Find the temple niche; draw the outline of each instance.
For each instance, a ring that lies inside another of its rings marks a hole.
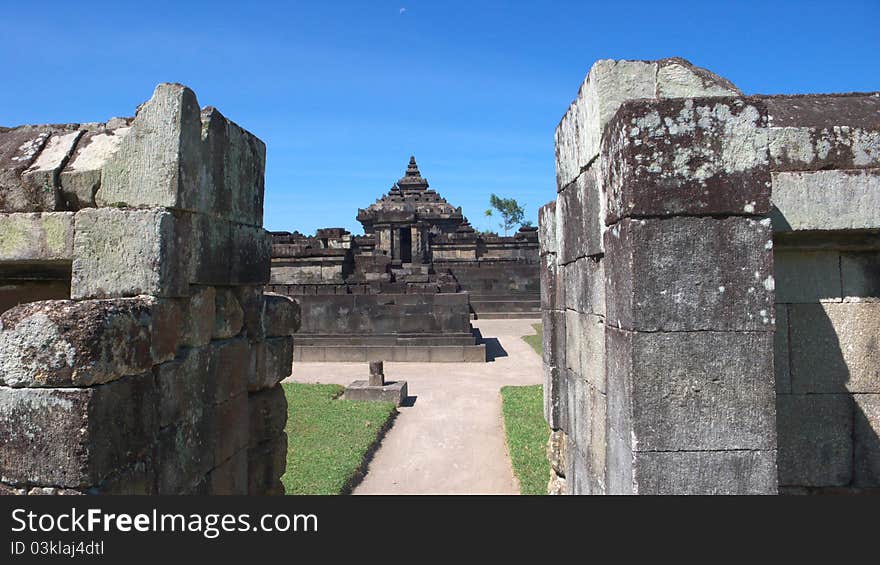
[[[322,228],[311,237],[295,232],[272,232],[272,264],[269,291],[297,297],[303,308],[303,324],[293,355],[301,361],[354,361],[375,359],[395,361],[485,361],[485,349],[470,322],[471,318],[540,317],[540,297],[537,228],[523,227],[512,237],[476,233],[459,207],[450,204],[422,177],[415,159],[411,157],[405,173],[377,202],[357,212],[357,219],[363,226],[365,235],[353,235],[343,228]]]

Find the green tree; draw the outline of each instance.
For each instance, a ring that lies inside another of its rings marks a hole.
[[[485,216],[490,217],[494,216],[493,208],[500,216],[502,220],[499,225],[507,236],[511,229],[523,223],[525,212],[524,208],[518,204],[516,200],[512,198],[500,198],[493,193],[490,196],[490,202],[491,208],[486,210]]]

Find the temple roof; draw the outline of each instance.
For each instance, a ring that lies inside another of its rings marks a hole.
[[[358,210],[357,219],[367,227],[374,223],[404,223],[422,220],[451,220],[457,224],[463,220],[461,209],[451,205],[435,191],[428,188],[428,181],[422,177],[414,157],[411,157],[404,176],[390,188],[388,192],[367,208]]]

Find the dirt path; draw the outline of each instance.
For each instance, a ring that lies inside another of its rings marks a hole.
[[[387,434],[369,466],[367,475],[354,494],[517,494],[518,490],[506,448],[501,413],[500,388],[505,385],[528,385],[542,383],[541,359],[519,336],[535,333],[531,325],[538,320],[482,320],[474,322],[488,341],[487,349],[495,355],[494,361],[483,363],[385,363],[386,380],[404,379],[408,381],[409,395],[416,398],[412,406],[402,407],[393,428]],[[357,378],[365,378],[368,371],[367,363],[296,363],[292,379],[301,382],[347,384]]]

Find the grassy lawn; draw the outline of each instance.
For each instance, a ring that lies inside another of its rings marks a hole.
[[[543,415],[542,385],[530,386],[506,386],[501,389],[503,417],[507,443],[515,473],[519,481],[521,494],[528,495],[542,495],[547,493],[547,485],[550,475],[550,469],[546,454],[546,445],[550,431]]]
[[[542,355],[542,326],[541,322],[536,324],[532,324],[532,327],[536,330],[537,334],[533,335],[522,336],[522,339],[532,347],[538,354],[538,355]]]
[[[356,476],[361,472],[365,456],[377,440],[380,431],[397,410],[392,402],[349,401],[334,399],[342,393],[343,387],[336,385],[285,383],[283,387],[287,396],[289,413],[286,431],[288,435],[287,469],[282,479],[287,494],[339,494],[347,492]]]

